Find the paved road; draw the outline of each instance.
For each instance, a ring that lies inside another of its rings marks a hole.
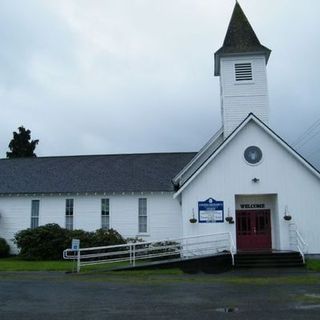
[[[210,319],[269,319],[320,319],[320,274],[291,271],[282,273],[267,271],[249,272],[232,272],[221,275],[183,275],[147,273],[142,275],[119,274],[113,275],[105,274],[75,275],[68,275],[61,273],[0,273],[0,320],[6,320],[43,319],[47,320],[54,319],[128,319],[132,320],[153,319],[199,319],[203,320]],[[233,308],[235,312],[224,313],[224,308]]]

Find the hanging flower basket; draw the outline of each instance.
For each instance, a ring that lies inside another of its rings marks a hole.
[[[230,224],[233,224],[234,222],[233,217],[232,216],[228,216],[224,219]]]
[[[285,215],[284,218],[284,220],[289,221],[292,219],[291,215]]]
[[[192,218],[189,220],[191,224],[192,222],[193,224],[197,222],[197,219],[193,217],[194,218]]]

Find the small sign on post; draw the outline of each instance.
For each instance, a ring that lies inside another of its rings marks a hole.
[[[80,248],[80,240],[78,239],[72,239],[72,243],[71,248],[73,251],[78,251]]]
[[[77,271],[79,274],[80,270],[80,240],[78,239],[72,239],[71,249],[77,253]]]

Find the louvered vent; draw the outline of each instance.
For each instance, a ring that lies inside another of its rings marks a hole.
[[[241,63],[239,64],[235,64],[235,77],[236,81],[248,81],[253,80],[252,73],[252,67],[251,63]]]

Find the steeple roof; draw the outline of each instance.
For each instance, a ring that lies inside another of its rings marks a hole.
[[[237,0],[234,9],[222,47],[215,53],[215,75],[220,75],[220,57],[223,56],[239,54],[264,54],[266,58],[266,62],[268,62],[271,50],[261,44],[247,18]]]

